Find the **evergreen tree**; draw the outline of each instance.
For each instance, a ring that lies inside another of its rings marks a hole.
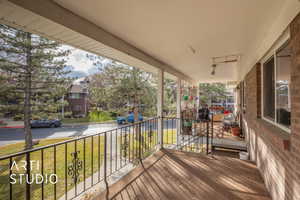
[[[35,112],[57,112],[57,102],[62,98],[63,89],[67,83],[65,76],[69,72],[65,70],[65,62],[64,58],[69,54],[69,51],[62,49],[60,44],[57,42],[49,40],[31,33],[15,29],[5,25],[0,25],[0,71],[8,77],[7,84],[7,88],[2,96],[14,96],[18,98],[17,105],[23,107],[25,140],[25,149],[29,149],[32,148],[32,136],[31,132],[30,121]]]
[[[225,99],[228,94],[227,90],[226,89],[226,85],[222,83],[200,83],[199,85],[200,99],[200,103],[203,104],[211,104],[211,101],[216,98],[223,99]]]
[[[99,109],[117,113],[124,115],[127,111],[131,110],[131,111],[135,110],[137,113],[137,108],[139,108],[139,112],[143,112],[144,115],[152,116],[155,114],[156,106],[156,87],[155,89],[156,79],[152,73],[144,72],[136,68],[114,61],[108,61],[104,67],[100,62],[103,61],[103,57],[92,56],[88,56],[99,68],[99,73],[92,76],[89,88],[90,99],[92,104]]]

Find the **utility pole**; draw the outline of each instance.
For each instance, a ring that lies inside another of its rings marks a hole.
[[[64,94],[62,97],[62,103],[61,101],[62,105],[62,119],[64,119]]]

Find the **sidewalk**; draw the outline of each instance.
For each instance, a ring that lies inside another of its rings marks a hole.
[[[3,124],[0,123],[0,128],[24,128],[24,122],[22,121],[15,121],[8,119],[0,119],[0,122],[3,122],[5,123]]]
[[[97,122],[87,122],[69,123],[62,123],[62,127],[68,127],[85,126],[99,124],[113,124],[117,122],[114,120],[109,120],[111,121]],[[24,128],[24,122],[22,121],[16,121],[4,119],[0,119],[0,122],[4,122],[4,124],[0,124],[0,128]]]

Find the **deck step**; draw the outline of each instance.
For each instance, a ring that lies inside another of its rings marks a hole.
[[[212,145],[213,149],[218,148],[228,149],[232,150],[247,151],[247,147],[246,146],[236,145],[230,144],[226,144],[222,143],[224,144],[219,143],[219,144],[217,143],[215,143]]]

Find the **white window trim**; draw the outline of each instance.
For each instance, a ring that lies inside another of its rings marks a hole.
[[[291,129],[284,126],[276,122],[277,116],[276,108],[277,106],[276,101],[277,103],[277,99],[276,80],[277,70],[276,53],[290,38],[289,30],[287,28],[287,30],[269,51],[261,61],[260,60],[261,66],[261,103],[262,119],[278,127],[288,133],[291,133]],[[271,59],[272,55],[274,58],[274,73],[275,79],[274,77],[275,85],[275,117],[274,121],[271,120],[265,117],[264,116],[264,89],[263,85],[264,69],[264,64]]]

